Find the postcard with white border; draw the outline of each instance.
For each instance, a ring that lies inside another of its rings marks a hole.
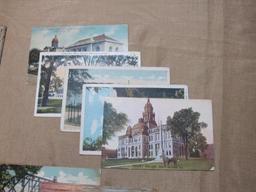
[[[104,109],[102,149],[102,168],[109,168],[132,169],[156,169],[198,171],[215,169],[214,160],[212,104],[211,100],[172,99],[164,98],[143,98],[105,97]]]
[[[141,61],[139,52],[75,52],[57,52],[53,53],[41,53],[40,56],[36,95],[34,115],[41,117],[60,117],[63,94],[63,85],[64,81],[65,69],[69,66],[81,66],[116,67],[140,67]]]
[[[32,28],[30,48],[29,52],[28,73],[34,76],[38,75],[39,57],[40,53],[45,52],[79,52],[83,51],[96,52],[119,52],[128,51],[128,24],[117,24],[115,25],[102,25],[68,26],[41,27],[34,27]]]
[[[101,169],[84,168],[70,167],[48,166],[40,166],[22,165],[18,165],[2,164],[0,167],[0,175],[2,176],[0,179],[0,191],[30,191],[28,192],[37,191],[43,191],[47,192],[52,191],[74,191],[70,189],[75,189],[80,187],[93,186],[100,186]]]
[[[128,85],[106,84],[83,84],[82,103],[82,110],[80,138],[80,154],[87,155],[101,155],[102,130],[103,124],[104,97],[139,97],[162,98],[188,99],[188,90],[186,85],[150,85]]]
[[[74,132],[80,132],[81,118],[82,89],[83,84],[120,84],[143,85],[169,85],[170,81],[170,75],[169,68],[163,67],[152,67],[130,68],[115,67],[110,68],[94,67],[96,68],[84,67],[70,67],[66,72],[66,76],[64,84],[64,95],[62,108],[61,123],[61,131]]]

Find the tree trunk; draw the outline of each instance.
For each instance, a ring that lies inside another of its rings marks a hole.
[[[185,147],[185,159],[188,160],[188,139],[186,134],[185,139],[185,143],[184,141]]]
[[[53,66],[54,62],[52,61],[51,60],[50,66],[48,70],[46,83],[44,93],[43,92],[42,106],[47,106],[48,104],[48,99],[50,84],[50,82],[53,70]]]

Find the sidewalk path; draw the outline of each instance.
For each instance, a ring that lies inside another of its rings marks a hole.
[[[149,161],[138,163],[123,164],[119,165],[107,166],[104,168],[110,168],[123,167],[137,165],[145,164],[156,163],[161,162],[157,160],[151,160],[153,161]]]

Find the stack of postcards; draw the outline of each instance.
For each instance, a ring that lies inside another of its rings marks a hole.
[[[186,85],[170,84],[170,69],[163,67],[143,67],[143,55],[138,52],[128,51],[128,25],[96,25],[90,26],[55,27],[33,28],[29,61],[29,74],[38,74],[36,98],[34,115],[38,117],[60,117],[60,131],[80,133],[80,141],[79,150],[81,155],[96,155],[101,156],[103,168],[138,169],[195,170],[214,170],[212,105],[210,100],[198,100],[188,99],[188,89]],[[96,170],[94,182],[88,182],[88,177],[84,168],[42,167],[43,171],[38,173],[41,177],[54,178],[58,182],[81,184],[99,184],[100,171]],[[72,181],[66,178],[71,177],[71,171],[64,171],[68,169],[73,169]],[[62,169],[62,176],[57,174],[53,175],[53,172],[59,173]],[[84,176],[86,182],[82,183]],[[59,171],[51,171],[55,168]]]

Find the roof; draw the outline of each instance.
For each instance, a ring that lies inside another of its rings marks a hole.
[[[107,41],[109,42],[113,42],[119,44],[123,44],[117,40],[105,35],[106,34],[102,34],[102,35],[95,36],[91,38],[88,38],[82,39],[74,43],[67,47],[68,48],[84,45],[94,43]]]

